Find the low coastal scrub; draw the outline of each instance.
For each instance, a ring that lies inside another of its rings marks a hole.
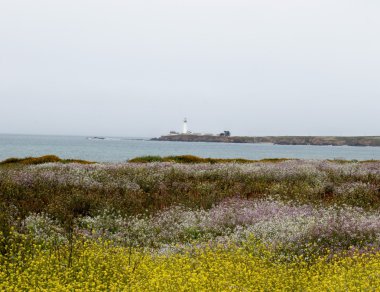
[[[243,163],[266,162],[273,162],[271,163],[287,161],[291,159],[280,158],[276,158],[259,160],[251,160],[239,158],[228,159],[214,158],[203,158],[191,155],[182,155],[180,156],[169,156],[165,157],[157,156],[145,156],[133,158],[128,162],[135,163],[140,163],[163,162],[187,163],[191,164],[194,163],[209,163],[213,164],[218,163]]]
[[[0,162],[0,165],[12,165],[16,164],[29,165],[34,165],[46,163],[71,163],[90,164],[94,162],[92,162],[87,161],[83,160],[71,159],[62,159],[54,155],[44,155],[46,156],[36,157],[16,158],[9,158],[5,160]]]
[[[278,259],[292,261],[294,256],[302,255],[307,257],[329,253],[340,253],[349,249],[364,250],[368,247],[372,249],[380,250],[380,212],[367,212],[360,208],[344,207],[333,207],[317,208],[307,205],[296,206],[270,200],[262,200],[256,201],[236,198],[227,200],[207,210],[199,209],[197,210],[176,206],[149,216],[143,216],[139,215],[126,217],[108,210],[95,216],[85,216],[76,218],[74,227],[75,235],[82,239],[98,241],[106,240],[122,246],[140,247],[162,251],[168,253],[176,253],[185,249],[190,245],[195,243],[202,247],[204,243],[213,246],[231,244],[241,246],[253,235],[278,255]],[[58,244],[68,242],[65,232],[65,226],[47,214],[31,214],[20,222],[24,233],[37,242]]]
[[[75,217],[85,215],[95,215],[105,209],[115,210],[125,215],[150,214],[177,205],[193,208],[209,209],[214,205],[228,198],[235,197],[250,199],[260,199],[271,198],[281,201],[317,205],[346,205],[360,207],[366,209],[376,209],[380,207],[380,162],[356,163],[338,163],[326,161],[312,161],[290,160],[276,163],[259,162],[255,163],[215,163],[184,164],[170,162],[105,164],[55,163],[47,163],[36,165],[20,165],[16,167],[0,167],[0,205],[13,214],[17,209],[17,217],[23,218],[31,213],[45,213],[57,218]]]
[[[0,289],[27,290],[33,289],[68,290],[185,290],[288,290],[372,290],[379,286],[380,262],[380,161],[361,162],[286,160],[269,162],[209,161],[195,162],[198,158],[186,156],[176,160],[169,158],[151,158],[123,163],[85,164],[56,161],[38,164],[15,162],[0,166]]]

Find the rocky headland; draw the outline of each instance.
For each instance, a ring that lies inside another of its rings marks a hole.
[[[324,146],[322,145],[343,146],[380,146],[380,136],[359,136],[353,137],[331,136],[263,136],[259,137],[239,136],[224,136],[204,135],[182,134],[176,135],[166,135],[156,138],[150,139],[154,141],[168,141],[191,142],[210,142],[233,143],[270,143],[278,145],[317,145]]]

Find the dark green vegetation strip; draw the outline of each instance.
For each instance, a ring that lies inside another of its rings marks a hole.
[[[252,160],[240,158],[220,159],[222,158],[204,158],[191,155],[183,155],[179,156],[168,156],[164,157],[158,156],[143,156],[134,158],[129,160],[128,162],[133,163],[145,163],[164,162],[196,164],[201,163],[209,163],[213,164],[220,163],[243,163],[241,164],[250,163],[279,163],[279,162],[300,160],[301,159],[285,158],[269,158],[258,160]],[[353,163],[365,163],[376,162],[379,160],[368,160],[362,161],[354,160],[334,159],[330,159],[326,161],[342,164]]]
[[[229,159],[204,158],[191,155],[182,155],[180,156],[169,156],[165,157],[157,156],[147,156],[137,157],[133,159],[129,160],[129,162],[134,163],[141,163],[164,162],[187,163],[191,164],[194,163],[209,163],[213,164],[218,163],[245,163],[268,162],[273,162],[273,163],[286,161],[292,159],[281,158],[277,158],[257,160],[251,160],[239,158]]]
[[[62,159],[54,155],[44,155],[46,156],[37,157],[15,158],[9,158],[5,160],[0,162],[0,165],[10,165],[15,164],[30,165],[34,165],[48,163],[74,163],[87,164],[91,164],[95,162],[93,162],[88,161],[84,160],[70,159]]]
[[[276,163],[293,160],[297,160],[299,159],[279,158],[269,158],[258,160],[252,160],[240,158],[220,159],[222,158],[204,158],[191,155],[181,155],[179,156],[168,156],[164,157],[158,156],[143,156],[134,158],[129,160],[128,162],[133,163],[142,163],[167,162],[174,163],[195,164],[208,163],[212,164],[223,163],[240,163],[244,164],[249,163],[256,163],[260,162],[265,163]],[[46,155],[39,157],[13,158],[9,158],[0,162],[0,166],[25,165],[35,165],[47,163],[61,163],[65,164],[69,163],[92,164],[97,163],[91,161],[75,159],[62,159],[54,155]],[[350,163],[362,163],[375,162],[378,160],[369,160],[365,161],[349,160],[333,159],[335,160],[326,160],[331,162],[343,164]]]

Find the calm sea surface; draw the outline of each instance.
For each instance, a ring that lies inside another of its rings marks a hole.
[[[48,154],[53,154],[65,158],[74,158],[90,160],[102,162],[121,162],[138,156],[153,155],[158,155],[162,156],[190,154],[202,157],[223,158],[243,158],[252,159],[275,158],[332,159],[336,158],[364,160],[375,159],[380,159],[380,147],[322,146],[289,146],[265,144],[243,144],[175,142],[169,142],[149,141],[149,138],[142,139],[134,138],[108,138],[105,140],[90,140],[86,137],[54,136],[8,135],[0,135],[0,160],[12,157],[40,156]]]

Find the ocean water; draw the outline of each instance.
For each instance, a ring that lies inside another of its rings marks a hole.
[[[162,156],[191,154],[202,157],[223,158],[244,158],[248,159],[281,158],[326,159],[350,159],[363,160],[376,159],[380,160],[380,147],[325,146],[313,146],[307,145],[303,146],[262,144],[232,144],[224,143],[180,142],[149,141],[149,138],[108,138],[104,140],[90,140],[86,137],[72,136],[48,136],[26,135],[3,135],[0,135],[0,160],[12,157],[40,156],[48,154],[53,154],[63,158],[73,158],[89,160],[101,162],[122,162],[138,156],[153,155],[158,155]]]

